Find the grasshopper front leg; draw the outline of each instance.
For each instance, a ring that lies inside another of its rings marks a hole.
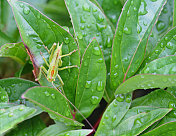
[[[34,80],[37,81],[41,78],[42,73],[42,69],[44,73],[47,74],[47,71],[45,67],[43,66],[41,66],[40,69],[38,76],[39,77]]]

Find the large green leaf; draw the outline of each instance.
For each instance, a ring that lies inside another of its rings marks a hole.
[[[176,126],[176,122],[171,122],[166,124],[165,124],[149,132],[142,135],[143,136],[175,136],[176,132],[176,128],[175,130]]]
[[[31,101],[36,104],[44,110],[51,114],[51,116],[52,118],[60,121],[63,122],[68,125],[77,126],[81,126],[82,124],[73,119],[71,112],[71,110],[69,106],[65,96],[60,92],[59,91],[54,89],[55,88],[41,87],[34,87],[29,89],[23,94],[22,98],[25,98]]]
[[[69,131],[75,129],[71,126],[67,126],[61,123],[60,124],[56,123],[58,124],[51,125],[48,127],[44,129],[40,132],[39,132],[37,136],[56,136],[61,133]]]
[[[11,58],[15,60],[21,64],[24,65],[26,63],[27,59],[28,56],[24,47],[23,43],[13,43],[9,44],[6,44],[0,47],[0,57],[7,57]]]
[[[32,118],[21,123],[17,125],[17,127],[5,135],[6,136],[26,136],[24,135],[28,136],[26,135],[32,136],[36,136],[40,131],[46,127],[44,123],[39,116],[35,116],[37,117]]]
[[[78,48],[75,41],[74,40],[70,33],[68,32],[59,25],[54,22],[50,19],[28,4],[20,1],[13,0],[9,0],[9,2],[13,10],[17,25],[18,25],[22,39],[27,50],[33,63],[35,76],[36,75],[37,77],[39,72],[39,67],[42,65],[46,66],[46,65],[40,53],[41,51],[46,60],[48,60],[49,56],[49,55],[45,47],[47,47],[50,49],[54,42],[55,43],[63,43],[62,52],[63,54],[67,54],[73,50]],[[70,70],[66,70],[60,71],[59,72],[65,84],[64,86],[64,90],[66,95],[69,94],[67,97],[73,102],[74,102],[75,91],[77,78],[78,74],[78,68],[71,68]],[[79,66],[80,64],[79,53],[78,51],[74,53],[71,56],[63,57],[63,65],[61,66],[75,65]],[[52,84],[47,82],[46,78],[45,77],[38,81],[43,85],[48,86],[52,86]],[[57,79],[55,83],[57,85],[61,82]]]
[[[138,75],[134,76],[127,80],[118,87],[115,93],[115,95],[125,93],[131,92],[137,89],[145,89],[158,88],[162,88],[174,86],[176,83],[176,75],[163,75],[147,74],[140,74],[142,75]]]
[[[100,9],[93,3],[89,0],[65,0],[66,4],[67,7],[71,17],[71,19],[75,33],[79,46],[81,54],[81,56],[82,56],[85,50],[92,39],[94,37],[96,38],[103,52],[107,69],[107,77],[106,90],[109,92],[108,90],[110,89],[109,84],[109,78],[110,78],[108,73],[110,72],[110,65],[112,42],[113,38],[114,30],[108,20]],[[110,94],[109,94],[105,92],[105,97],[106,101],[109,101]]]
[[[151,52],[147,58],[146,58],[142,67],[153,60],[154,60],[158,58],[164,57],[170,55],[175,55],[176,49],[176,27],[173,28],[165,34],[162,38],[157,44],[153,51],[154,52]]]
[[[113,91],[124,81],[133,75],[138,69],[143,61],[148,40],[150,33],[161,10],[166,1],[167,0],[159,0],[155,1],[151,0],[128,0],[124,6],[122,12],[118,21],[115,37],[113,44],[112,54],[111,65],[111,73],[112,89]]]
[[[80,70],[77,87],[76,94],[75,105],[84,116],[87,117],[92,113],[95,108],[96,108],[103,96],[106,82],[106,68],[103,55],[101,50],[96,39],[93,39],[89,46],[87,48],[84,54],[82,61],[82,66],[81,64]],[[80,118],[80,116],[78,113],[77,117]]]
[[[138,114],[134,116],[132,116],[127,119],[121,123],[117,126],[114,132],[115,135],[120,135],[118,136],[123,135],[132,136],[140,134],[142,132],[151,125],[155,122],[164,117],[167,113],[171,111],[171,109],[157,109],[146,113],[145,112],[143,113]]]
[[[153,61],[146,65],[140,73],[144,74],[148,73],[157,74],[169,75],[169,74],[173,75],[172,74],[176,75],[176,56],[169,56],[161,58],[160,58]]]
[[[103,115],[97,131],[96,134],[98,136],[108,136],[106,135],[110,136],[114,134],[114,130],[117,126],[128,110],[130,106],[131,102],[131,96],[132,98],[131,94],[126,94],[128,95],[120,95],[114,100],[113,101],[108,107],[104,113]]]
[[[17,105],[19,106],[14,106],[7,109],[1,109],[0,112],[0,122],[1,120],[0,134],[1,134],[7,131],[12,128],[18,123],[22,122],[23,121],[33,114],[36,110],[32,108],[26,107],[23,105]]]

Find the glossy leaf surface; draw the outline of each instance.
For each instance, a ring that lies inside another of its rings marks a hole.
[[[174,136],[176,132],[176,128],[175,130],[176,126],[176,122],[171,122],[166,124],[165,124],[149,132],[142,135],[143,136]]]
[[[28,56],[24,47],[23,43],[13,43],[11,44],[7,44],[3,45],[0,49],[0,57],[7,57],[11,58],[15,60],[21,64],[24,65],[27,59],[27,55]]]
[[[62,52],[62,54],[67,54],[75,49],[77,49],[77,47],[76,43],[70,33],[68,32],[60,26],[31,6],[29,4],[22,2],[14,0],[9,1],[9,2],[13,10],[17,25],[18,25],[22,39],[27,50],[34,67],[34,72],[37,78],[39,71],[39,67],[42,65],[46,66],[46,65],[40,53],[41,51],[46,60],[50,59],[49,58],[49,55],[45,47],[48,47],[49,50],[53,44],[54,43],[63,43]],[[78,69],[76,68],[71,68],[70,70],[66,70],[60,71],[59,72],[65,84],[64,86],[64,90],[66,94],[71,94],[67,96],[72,102],[74,101],[76,82],[77,81]],[[79,66],[80,64],[79,53],[78,51],[74,53],[71,56],[63,57],[62,61],[63,61],[62,67],[71,65],[75,65]],[[45,77],[38,81],[43,85],[48,86],[52,86],[50,82],[49,84]],[[59,84],[59,80],[57,79],[55,83],[56,83],[57,86]]]
[[[124,0],[115,0],[112,2],[111,2],[108,0],[97,0],[98,2],[101,6],[103,10],[106,15],[110,20],[113,24],[114,26],[115,27],[116,27],[118,19],[122,10],[123,6],[124,3],[122,1]]]
[[[170,55],[175,55],[176,49],[176,39],[175,41],[176,37],[176,27],[173,28],[165,34],[162,38],[157,44],[153,51],[154,52],[151,52],[144,62],[144,64],[151,62],[151,61],[156,59],[159,58],[164,57]]]
[[[168,74],[172,75],[172,74],[176,75],[176,56],[169,56],[161,58],[160,58],[153,61],[146,65],[140,73],[144,74],[148,73],[155,74],[170,75]]]
[[[43,87],[34,87],[29,89],[23,94],[22,98],[25,98],[36,104],[40,107],[47,112],[51,114],[52,118],[60,121],[63,122],[68,125],[78,126],[82,125],[82,124],[73,119],[72,116],[68,103],[64,96],[58,91],[53,88]]]
[[[93,39],[89,46],[87,48],[85,52],[83,57],[79,75],[76,93],[75,105],[84,116],[87,117],[90,115],[97,106],[101,100],[103,96],[106,83],[106,68],[104,58],[101,50],[96,39]],[[76,116],[79,118],[80,115]]]
[[[17,127],[5,135],[8,136],[23,136],[27,135],[32,136],[36,136],[40,131],[46,127],[44,123],[40,118],[41,117],[37,116],[33,118],[32,118],[21,123],[17,125]]]
[[[138,75],[134,76],[127,80],[118,87],[115,93],[115,95],[125,93],[131,92],[137,89],[143,89],[158,88],[162,88],[174,86],[176,83],[176,75],[163,75],[147,74],[140,74],[142,75]]]
[[[4,103],[7,102],[8,104],[9,101],[7,92],[0,86],[0,103]]]
[[[117,27],[115,37],[113,44],[112,54],[111,65],[111,78],[113,90],[114,90],[124,81],[130,77],[137,71],[141,64],[143,60],[145,55],[145,51],[148,39],[151,31],[163,5],[165,4],[166,0],[159,0],[155,1],[147,0],[128,0],[124,6],[124,7],[120,16]]]
[[[1,134],[14,127],[16,124],[21,122],[28,118],[29,116],[33,114],[36,110],[32,108],[26,107],[23,105],[19,105],[17,106],[11,107],[7,109],[1,109],[0,118],[1,122],[0,133]]]
[[[117,126],[128,110],[130,106],[131,102],[131,99],[132,95],[130,94],[126,94],[128,95],[120,95],[114,100],[113,101],[108,107],[106,110],[103,115],[97,131],[96,134],[98,136],[105,136],[109,135],[110,136],[114,134],[114,130]]]
[[[167,113],[171,111],[171,109],[155,109],[157,110],[153,110],[147,113],[141,113],[134,116],[132,116],[127,119],[118,125],[115,130],[114,134],[119,135],[119,136],[122,135],[137,135],[144,131],[147,128],[155,122],[160,119],[164,117]]]

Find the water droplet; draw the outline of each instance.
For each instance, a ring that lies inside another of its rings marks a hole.
[[[84,11],[90,12],[90,8],[88,4],[84,3],[84,5],[82,7]]]
[[[162,11],[164,13],[168,13],[167,7],[164,7]]]
[[[143,22],[144,27],[145,26],[147,26],[147,21],[145,19]]]
[[[103,58],[101,58],[97,60],[98,63],[102,63],[104,61]]]
[[[144,0],[142,0],[141,3],[139,10],[139,15],[146,15],[148,12],[146,9],[147,4],[146,3]]]
[[[102,24],[98,24],[98,22],[96,25],[98,30],[101,32],[102,30],[106,29],[106,25]]]
[[[63,136],[71,136],[69,135],[71,134],[67,133]]]
[[[96,96],[92,96],[91,102],[93,103],[91,104],[97,104],[99,99],[100,98]]]
[[[41,14],[39,12],[37,15],[38,20],[39,19],[41,18]]]
[[[98,10],[95,8],[93,8],[93,12],[96,12]]]
[[[118,105],[116,101],[113,103],[114,107],[118,107],[116,106]]]
[[[112,46],[111,39],[108,35],[106,42],[107,48],[110,48]]]
[[[82,17],[84,16],[80,17],[80,21],[81,23],[85,23],[86,21],[84,17]]]
[[[126,97],[125,101],[128,103],[132,102],[131,101],[131,95],[129,93]]]
[[[137,8],[135,7],[132,9],[135,11],[137,11]]]
[[[80,29],[83,30],[85,29],[85,26],[84,25],[80,25]]]
[[[101,53],[99,47],[94,47],[93,52],[93,54],[99,56]]]
[[[106,114],[104,118],[107,119],[109,118],[107,114]]]
[[[117,79],[118,74],[119,73],[115,73],[113,74],[115,79],[116,77]]]
[[[82,39],[83,37],[82,33],[79,33],[78,31],[77,36],[79,39]]]
[[[127,15],[129,18],[130,14],[130,10],[128,10]]]
[[[64,40],[64,41],[67,45],[70,41],[68,37],[67,36]]]
[[[115,114],[112,119],[112,123],[113,122],[117,119],[117,116]]]
[[[141,34],[142,28],[138,23],[137,26],[137,31],[138,35],[140,32]]]
[[[12,112],[8,114],[9,117],[13,117],[14,114]]]
[[[51,94],[51,98],[54,99],[55,99],[55,95],[53,94]]]
[[[116,96],[116,100],[120,102],[123,102],[125,98],[124,94],[119,94],[117,95]]]
[[[162,44],[161,42],[160,47],[163,48],[164,46],[163,42]]]
[[[132,0],[131,3],[132,6],[134,3],[134,1]]]
[[[176,109],[176,106],[174,102],[170,101],[169,104],[169,108],[171,108]]]
[[[171,42],[168,42],[166,46],[168,49],[173,49],[173,46]]]
[[[136,118],[134,122],[134,125],[141,126],[142,124],[142,122],[140,118]]]
[[[50,96],[49,92],[47,91],[44,92],[46,96]]]
[[[27,15],[31,12],[30,11],[29,7],[24,7],[23,9],[23,13],[26,15]]]
[[[165,37],[164,40],[167,41],[168,39],[168,37]]]
[[[119,30],[118,33],[121,37],[122,34],[122,31]]]
[[[124,33],[127,34],[131,34],[132,32],[131,28],[125,27],[124,29]]]
[[[165,23],[161,21],[158,21],[156,25],[157,30],[160,31],[165,28]]]
[[[92,26],[89,24],[88,23],[87,28],[90,28]]]
[[[100,13],[98,16],[98,19],[101,23],[104,19],[104,18]]]
[[[24,5],[25,4],[21,3],[19,4],[22,9],[24,6]]]
[[[92,82],[90,81],[86,81],[85,88],[90,88],[92,84]]]
[[[22,106],[18,109],[21,111],[25,110],[24,109],[24,107]]]
[[[158,54],[159,52],[159,50],[155,50],[155,54]]]
[[[97,86],[97,91],[103,91],[103,82],[102,81],[98,81]]]

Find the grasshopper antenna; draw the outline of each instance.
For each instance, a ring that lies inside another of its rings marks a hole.
[[[93,130],[93,132],[96,132],[94,128],[91,124],[84,116],[76,107],[67,97],[60,92],[61,91],[57,89],[59,88],[55,88],[57,87],[52,83],[52,84],[57,91],[63,96],[64,96],[64,98],[77,110],[75,111],[79,111],[78,112],[84,119],[89,125]]]

